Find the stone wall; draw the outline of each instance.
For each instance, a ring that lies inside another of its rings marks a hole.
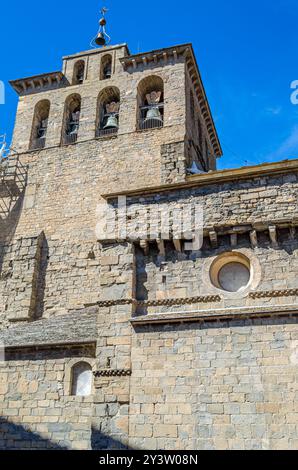
[[[253,292],[276,291],[296,289],[298,295],[297,280],[298,269],[296,259],[298,252],[298,241],[290,239],[289,234],[285,234],[285,239],[280,244],[278,249],[272,248],[269,237],[259,247],[252,249],[248,239],[244,239],[234,251],[244,253],[249,259],[254,260],[259,271],[253,274],[258,277],[257,283],[252,290],[241,297],[226,297],[224,292],[214,287],[210,278],[209,268],[211,264],[209,260],[214,260],[218,256],[232,249],[229,243],[223,244],[217,249],[204,251],[197,253],[186,252],[178,253],[170,242],[166,247],[166,254],[163,258],[159,255],[157,247],[151,249],[149,254],[145,255],[141,249],[137,250],[136,262],[137,266],[136,279],[136,299],[153,304],[156,301],[162,301],[168,299],[181,299],[206,296],[219,295],[221,300],[217,302],[216,308],[262,304],[268,305],[268,298],[254,300],[248,295]],[[168,312],[172,309],[165,302],[163,306],[155,305],[155,310]],[[275,298],[273,293],[269,304],[281,303],[282,295]],[[285,295],[282,301],[289,303],[290,298]],[[149,312],[154,313],[154,306],[149,308]],[[176,308],[181,309],[181,303],[178,303]]]
[[[97,242],[70,241],[62,244],[60,239],[46,239],[43,233],[40,237],[25,238],[17,239],[14,244],[3,248],[3,260],[0,278],[0,288],[2,313],[0,322],[4,324],[6,321],[35,320],[39,318],[47,318],[53,315],[66,313],[72,309],[82,308],[86,304],[93,303],[100,299],[100,248]]]
[[[297,449],[298,414],[297,403],[297,324],[295,320],[259,320],[200,325],[196,323],[137,327],[133,337],[130,420],[130,445],[137,448],[156,449]]]
[[[12,352],[8,354],[5,369],[1,368],[1,424],[1,446],[5,448],[102,448],[120,448],[124,445],[131,448],[158,449],[297,449],[297,352],[298,336],[297,323],[292,319],[234,321],[219,323],[136,326],[130,335],[119,330],[120,336],[115,336],[115,325],[123,329],[127,316],[127,308],[108,309],[113,326],[110,335],[104,318],[108,311],[102,310],[100,314],[101,344],[99,351],[112,357],[120,357],[131,341],[131,363],[128,369],[122,369],[123,364],[113,363],[109,370],[105,359],[100,368],[102,374],[94,379],[94,395],[85,398],[69,396],[65,384],[68,366],[77,360],[93,358],[93,353],[85,349],[78,351],[73,349]]]
[[[220,153],[200,79],[189,47],[138,56],[125,63],[128,52],[125,46],[109,48],[113,58],[113,76],[107,80],[100,80],[101,53],[92,51],[64,58],[63,71],[52,86],[42,84],[46,77],[20,82],[26,89],[21,91],[13,143],[19,152],[22,183],[7,213],[0,213],[0,355],[5,348],[5,361],[0,363],[0,448],[71,448],[75,449],[142,448],[146,449],[263,448],[298,448],[297,433],[297,265],[298,185],[297,162],[276,164],[227,172],[214,172],[188,177],[186,171],[199,146],[205,160],[212,146]],[[138,85],[142,79],[155,74],[164,80],[164,128],[137,131]],[[216,257],[228,252],[244,254],[252,268],[251,281],[240,293],[228,293],[214,284],[210,271]],[[107,86],[119,87],[121,99],[118,135],[95,139],[98,95]],[[95,233],[99,217],[98,204],[104,202],[110,209],[116,207],[115,196],[118,192],[126,196],[129,214],[126,234],[122,218],[115,233],[102,238]],[[185,247],[191,237],[175,232],[182,207],[201,206],[204,215],[202,248],[192,252]],[[74,92],[83,97],[77,145],[60,146],[65,101]],[[35,106],[43,98],[51,101],[46,149],[28,151]],[[72,366],[83,359],[93,368],[93,394],[84,398],[70,395]],[[149,212],[156,213],[162,208],[168,208],[170,230],[165,242],[160,238],[162,225],[157,216],[147,219]],[[84,59],[86,66],[84,84],[71,84],[75,62]],[[212,153],[204,170],[215,170],[215,157]],[[136,235],[132,230],[136,225],[154,234]],[[202,119],[202,136],[198,132],[197,117]],[[194,96],[194,120],[191,108],[191,92]],[[0,188],[0,198],[9,197]]]
[[[92,357],[91,352],[84,348],[80,350],[53,350],[43,351],[31,350],[7,353],[5,365],[1,365],[0,378],[0,416],[0,449],[40,449],[57,448],[90,449],[92,441],[92,431],[91,427],[93,408],[93,396],[84,397],[70,396],[70,390],[65,387],[67,367],[72,360],[87,360]]]
[[[201,183],[197,178],[197,187],[189,188],[182,188],[176,187],[169,191],[155,191],[144,195],[138,194],[134,196],[128,189],[127,193],[127,204],[131,219],[127,223],[127,233],[132,232],[135,225],[146,226],[150,220],[149,215],[150,211],[154,212],[154,208],[168,210],[170,217],[170,228],[172,233],[176,215],[191,205],[201,207],[203,212],[205,234],[214,229],[218,234],[229,233],[229,228],[240,226],[259,229],[263,230],[271,224],[278,223],[296,226],[298,218],[297,196],[298,184],[298,175],[296,170],[289,174],[257,177],[225,182],[218,181],[213,183],[210,175],[210,183]],[[109,204],[117,209],[118,201],[107,193],[105,194]],[[140,211],[145,206],[147,211]],[[188,180],[190,186],[192,180]],[[153,219],[154,224],[158,223]]]

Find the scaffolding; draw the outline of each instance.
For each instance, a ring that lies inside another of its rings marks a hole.
[[[6,219],[9,214],[25,188],[26,184],[26,170],[20,161],[18,152],[11,147],[7,145],[6,136],[2,135],[0,138],[0,219]]]

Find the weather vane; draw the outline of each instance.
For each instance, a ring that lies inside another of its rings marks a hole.
[[[110,36],[106,33],[106,25],[107,21],[106,20],[105,15],[108,11],[107,7],[102,7],[101,12],[102,16],[99,22],[99,29],[97,34],[95,38],[94,37],[90,44],[92,48],[93,47],[102,46],[109,44],[111,40]]]

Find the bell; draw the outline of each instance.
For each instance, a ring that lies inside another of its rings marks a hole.
[[[69,131],[69,135],[77,134],[78,133],[78,129],[79,127],[77,123],[70,123]]]
[[[104,46],[106,43],[106,41],[103,33],[99,32],[95,40],[95,43],[99,46]]]
[[[48,120],[42,120],[37,130],[37,137],[40,139],[45,138],[47,130],[48,122]]]
[[[118,124],[118,120],[116,116],[114,115],[110,115],[108,118],[106,125],[105,124],[104,129],[110,129],[114,128],[117,129],[119,128]]]
[[[46,128],[44,127],[39,127],[39,129],[37,131],[37,137],[40,139],[45,138],[46,134]]]
[[[107,79],[111,78],[112,72],[111,65],[107,65],[104,70],[103,75],[104,73],[104,78]]]
[[[147,125],[145,124],[150,124],[154,127],[162,126],[163,122],[161,114],[158,107],[150,107],[147,112],[146,117],[143,123],[145,127]]]

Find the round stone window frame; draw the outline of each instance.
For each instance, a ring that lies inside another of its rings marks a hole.
[[[262,275],[261,265],[257,257],[248,249],[236,249],[217,253],[206,261],[203,270],[203,282],[205,289],[214,294],[220,295],[224,298],[242,298],[248,296],[250,292],[255,291],[258,287],[260,283]],[[232,292],[223,289],[220,285],[218,277],[219,273],[223,266],[224,266],[230,263],[240,263],[250,270],[250,278],[248,284],[238,291]]]

